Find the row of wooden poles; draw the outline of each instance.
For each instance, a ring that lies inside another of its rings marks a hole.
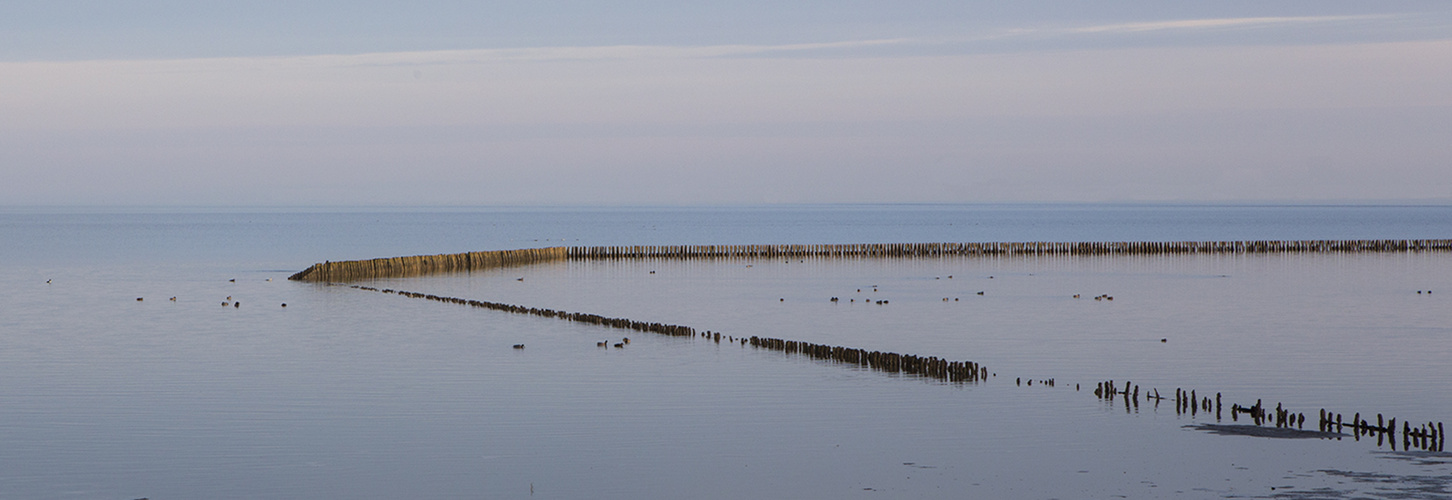
[[[1320,413],[1319,426],[1322,431],[1341,433],[1344,427],[1349,427],[1357,441],[1363,436],[1376,436],[1378,446],[1382,445],[1384,439],[1389,442],[1394,451],[1396,448],[1397,418],[1384,419],[1383,414],[1377,413],[1375,424],[1370,423],[1369,418],[1364,419],[1359,412],[1354,415],[1349,423],[1344,423],[1343,415],[1322,409]],[[1415,427],[1403,420],[1402,433],[1402,444],[1404,451],[1416,449],[1434,451],[1445,451],[1446,434],[1442,422],[1428,422]]]
[[[811,358],[861,366],[874,370],[892,373],[901,373],[954,382],[977,382],[989,378],[987,367],[971,361],[951,361],[944,359],[755,336],[738,338],[711,331],[698,332],[692,327],[608,317],[587,313],[563,311],[357,285],[348,285],[352,288],[520,314],[524,314],[677,337],[703,337],[719,344],[724,338],[729,342]],[[1354,438],[1376,435],[1379,447],[1386,440],[1395,451],[1396,418],[1387,419],[1377,413],[1375,426],[1356,413],[1347,425],[1342,415],[1321,409],[1318,431],[1338,438],[1348,426]],[[1232,420],[1238,421],[1240,414],[1246,414],[1256,426],[1272,423],[1276,428],[1305,429],[1305,414],[1292,412],[1278,403],[1273,410],[1267,410],[1260,399],[1253,406],[1231,405]],[[1446,435],[1442,423],[1427,422],[1415,428],[1403,420],[1403,450],[1444,451]],[[1187,391],[1177,388],[1172,399],[1177,414],[1197,415],[1201,411],[1214,413],[1217,421],[1222,420],[1222,395],[1200,397],[1194,389]],[[1139,408],[1141,397],[1140,386],[1127,382],[1122,386],[1112,380],[1097,383],[1094,395],[1105,400],[1123,399],[1126,411]],[[1145,391],[1143,399],[1154,403],[1155,407],[1168,398],[1153,389]],[[1055,385],[1053,378],[1040,382],[1051,387]]]
[[[1386,419],[1378,413],[1374,425],[1357,413],[1345,425],[1342,414],[1321,409],[1318,421],[1318,431],[1329,437],[1340,438],[1345,428],[1350,428],[1353,438],[1359,441],[1362,436],[1376,435],[1378,447],[1385,441],[1396,451],[1396,418]],[[1293,412],[1278,403],[1274,409],[1268,409],[1259,398],[1253,406],[1232,404],[1231,415],[1233,421],[1238,421],[1239,415],[1244,414],[1257,426],[1271,424],[1278,428],[1305,430],[1306,417],[1304,413]],[[1444,451],[1446,437],[1443,424],[1430,422],[1414,427],[1403,420],[1402,449],[1407,450]],[[1177,388],[1172,401],[1178,414],[1196,415],[1200,412],[1213,412],[1217,421],[1222,420],[1223,401],[1221,393],[1216,393],[1213,400],[1208,396],[1199,397],[1194,389],[1187,391]],[[1097,397],[1111,401],[1122,397],[1126,411],[1139,408],[1140,387],[1127,382],[1122,386],[1111,380],[1098,383],[1094,391]],[[1144,391],[1144,399],[1157,405],[1167,398],[1160,395],[1158,389]]]
[[[567,258],[568,247],[548,247],[546,248],[472,252],[462,253],[382,258],[363,260],[318,263],[288,278],[295,281],[332,282],[347,282],[372,279],[417,276],[442,273],[475,271],[524,265]]]
[[[1009,242],[858,244],[623,246],[568,247],[568,258],[573,259],[691,258],[849,257],[894,257],[984,255],[1081,255],[1126,254],[1346,252],[1366,252],[1452,250],[1452,240],[1313,240],[1291,241],[1258,240],[1252,241],[1107,242]]]
[[[978,382],[990,376],[987,368],[972,361],[951,361],[944,359],[755,336],[738,338],[711,331],[699,332],[687,326],[613,318],[587,313],[563,311],[357,285],[349,285],[351,288],[519,314],[523,314],[677,337],[703,337],[719,344],[724,338],[729,342],[839,363],[857,365],[882,372],[901,373],[954,382]],[[1321,409],[1318,431],[1339,437],[1345,427],[1350,427],[1354,438],[1376,435],[1379,447],[1385,438],[1395,451],[1396,418],[1388,420],[1378,413],[1375,426],[1356,413],[1346,425],[1342,415]],[[1305,414],[1290,411],[1278,403],[1273,411],[1267,410],[1260,399],[1252,406],[1232,405],[1231,416],[1236,421],[1243,412],[1258,426],[1271,422],[1275,427],[1304,429]],[[1430,422],[1414,427],[1403,420],[1403,449],[1444,451],[1446,437],[1443,424]],[[1213,410],[1217,421],[1222,419],[1222,395],[1199,397],[1195,390],[1187,391],[1177,388],[1172,401],[1178,414],[1197,415],[1199,411],[1209,412]],[[1126,410],[1138,409],[1141,397],[1139,386],[1126,382],[1122,387],[1113,380],[1097,383],[1094,394],[1102,399],[1111,400],[1122,397]],[[1166,398],[1155,389],[1145,391],[1143,398],[1157,406]],[[1051,387],[1055,385],[1052,378],[1043,383]]]
[[[879,371],[908,374],[953,382],[975,382],[988,378],[987,368],[971,361],[952,361],[936,357],[927,357],[819,344],[797,341],[751,336],[748,343],[755,347],[783,352],[789,354],[798,354],[813,358],[863,366]]]
[[[480,308],[519,314],[524,314],[623,329],[681,337],[693,337],[697,332],[692,328],[684,326],[659,323],[640,322],[621,318],[613,318],[587,313],[559,311],[551,309],[529,307],[500,303],[441,296],[400,290],[384,289],[359,285],[350,285],[351,288],[399,295],[409,297],[470,306]]]
[[[772,258],[781,257],[910,257],[1008,255],[1070,255],[1224,253],[1387,252],[1452,250],[1452,240],[1357,240],[1122,242],[993,242],[959,243],[845,244],[615,246],[555,247],[399,257],[319,263],[291,276],[291,280],[322,282],[345,282],[372,279],[416,276],[439,273],[475,271],[559,260],[642,259]]]
[[[1452,251],[1452,240],[1316,240],[1312,241],[942,243],[898,244],[665,246],[558,247],[432,255],[318,263],[288,279],[334,283],[371,279],[490,269],[569,259],[832,257],[910,257],[919,256],[1051,254],[1084,255],[1115,254],[1353,252]],[[987,369],[976,363],[753,336],[738,340],[744,345],[884,371],[958,382],[975,382],[989,377]],[[720,332],[698,332],[690,327],[465,299],[351,284],[353,288],[521,314],[525,314],[679,337],[705,336],[721,342]],[[1305,415],[1288,411],[1279,404],[1269,413],[1258,399],[1254,406],[1231,405],[1232,420],[1244,412],[1257,426],[1272,421],[1276,427],[1304,429]],[[1413,427],[1403,421],[1403,449],[1443,450],[1446,436],[1441,423]],[[1221,395],[1200,398],[1195,391],[1176,390],[1173,400],[1178,414],[1214,410],[1217,421],[1222,417]],[[1395,450],[1395,418],[1387,422],[1380,413],[1374,426],[1356,414],[1349,425],[1355,437],[1377,434],[1379,447],[1385,437]],[[1097,385],[1094,395],[1108,400],[1123,397],[1126,411],[1139,406],[1140,387],[1127,383],[1122,388],[1110,380]],[[1342,415],[1321,410],[1320,432],[1340,434],[1344,426]],[[1157,406],[1164,398],[1155,389],[1143,396]]]
[[[739,339],[740,344],[818,359],[858,365],[878,371],[907,374],[955,382],[976,382],[988,376],[987,368],[970,361],[951,361],[935,357],[926,357],[778,339],[753,336]],[[678,337],[694,337],[699,335],[693,327],[606,317],[594,314],[562,311],[451,297],[358,285],[347,285],[355,289],[385,293],[506,312],[544,317]],[[699,334],[720,344],[723,337],[721,333],[706,331]],[[738,342],[737,338],[727,335],[728,342]]]

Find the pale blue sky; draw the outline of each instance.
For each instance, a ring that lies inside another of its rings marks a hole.
[[[1224,2],[1186,6],[1176,2],[519,2],[240,2],[0,2],[0,200],[0,204],[242,205],[709,204],[729,203],[1139,201],[1452,201],[1452,4],[1445,2]]]

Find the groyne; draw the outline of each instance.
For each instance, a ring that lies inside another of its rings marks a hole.
[[[988,377],[988,370],[977,363],[969,361],[952,361],[941,358],[883,352],[771,338],[753,336],[746,340],[751,346],[791,354],[798,354],[817,359],[859,365],[880,371],[902,373],[955,382],[976,382]],[[719,332],[716,336],[719,342]]]
[[[1149,242],[1013,242],[869,244],[619,246],[562,247],[459,253],[319,263],[291,276],[290,280],[319,282],[448,303],[678,337],[702,337],[719,344],[724,340],[721,332],[699,332],[690,327],[530,307],[347,284],[352,281],[493,269],[563,260],[819,258],[899,258],[953,256],[1221,254],[1401,252],[1452,251],[1452,239],[1431,240],[1352,240]],[[980,382],[990,377],[989,370],[977,363],[772,338],[724,336],[726,342],[884,372],[899,373],[952,382]],[[1271,411],[1258,399],[1254,405],[1230,404],[1230,418],[1236,421],[1244,413],[1256,427],[1273,423],[1275,429],[1287,431],[1279,436],[1340,438],[1348,427],[1354,440],[1375,435],[1379,447],[1385,441],[1396,450],[1396,418],[1386,419],[1379,413],[1375,424],[1357,412],[1346,424],[1342,414],[1321,409],[1317,432],[1305,431],[1306,415],[1278,405]],[[1213,413],[1216,421],[1221,421],[1224,406],[1220,392],[1211,398],[1176,388],[1173,400],[1154,389],[1146,389],[1142,398],[1156,407],[1167,398],[1174,404],[1177,414]],[[1445,450],[1446,435],[1441,422],[1413,425],[1403,420],[1402,450]],[[1096,384],[1094,395],[1111,403],[1122,399],[1125,411],[1138,411],[1142,393],[1138,385],[1106,381]],[[1040,380],[1040,386],[1055,387],[1055,379]]]
[[[1245,415],[1256,428],[1267,424],[1277,430],[1294,431],[1274,434],[1238,432],[1245,435],[1263,435],[1283,437],[1311,437],[1340,440],[1348,430],[1354,441],[1375,437],[1377,446],[1389,445],[1393,451],[1397,450],[1397,418],[1386,419],[1382,413],[1375,414],[1375,423],[1370,422],[1371,414],[1354,413],[1347,421],[1344,414],[1322,408],[1317,419],[1317,430],[1306,431],[1306,413],[1294,411],[1278,402],[1272,410],[1258,398],[1253,405],[1230,404],[1229,412],[1231,420],[1238,422],[1241,415]],[[1207,394],[1201,396],[1193,389],[1187,390],[1176,388],[1173,398],[1161,395],[1157,389],[1146,389],[1142,397],[1139,386],[1129,382],[1120,383],[1110,380],[1097,383],[1093,392],[1096,397],[1113,404],[1122,397],[1125,412],[1138,411],[1141,398],[1157,408],[1162,401],[1168,400],[1174,405],[1176,414],[1197,417],[1199,413],[1212,414],[1217,423],[1222,421],[1225,407],[1221,393],[1217,392],[1213,399]],[[1415,425],[1403,420],[1401,450],[1445,452],[1446,433],[1443,422],[1428,422]],[[1218,431],[1234,430],[1226,427],[1214,427]]]
[[[630,259],[641,258],[674,259],[809,257],[908,257],[1006,255],[1136,255],[1159,254],[1238,253],[1386,252],[1452,250],[1452,239],[1435,240],[1309,240],[1287,241],[1264,240],[1246,241],[1098,242],[982,242],[958,243],[843,244],[745,245],[608,246],[568,247],[568,258],[573,260],[596,259]]]
[[[976,382],[988,376],[988,369],[970,361],[952,361],[945,359],[859,349],[753,336],[749,338],[726,336],[727,342],[823,360],[856,365],[877,371],[900,373],[953,382]],[[704,337],[719,344],[724,337],[718,332],[700,332],[688,326],[607,317],[595,314],[529,307],[500,303],[357,285],[347,285],[352,288],[498,311],[571,321],[612,328],[677,337]]]
[[[594,246],[578,247],[555,247],[399,257],[319,263],[291,276],[290,280],[320,282],[348,282],[372,279],[406,277],[440,273],[475,271],[562,260],[663,259],[706,259],[795,258],[854,258],[1016,255],[1115,255],[1404,252],[1452,251],[1452,239],[1419,239],[1415,240],[1296,240],[1129,242],[985,242],[951,243],[727,245]]]
[[[619,318],[611,318],[593,314],[529,307],[500,303],[434,295],[400,290],[386,289],[357,285],[350,285],[351,288],[362,290],[393,294],[409,297],[519,314],[524,314],[604,326],[614,328],[654,333],[671,336],[684,337],[692,337],[697,333],[693,328],[676,325],[642,322]]]
[[[724,335],[720,332],[700,331],[688,326],[614,318],[588,313],[538,308],[399,290],[337,283],[332,285],[472,307],[589,324],[609,328],[676,337],[699,338],[718,344],[724,342],[840,364],[851,365],[880,372],[895,373],[948,382],[971,383],[986,381],[990,376],[988,368],[971,361],[952,361],[943,358],[886,352],[757,336],[739,337]],[[1385,419],[1382,414],[1376,414],[1376,424],[1370,422],[1370,414],[1355,413],[1347,422],[1342,414],[1320,409],[1317,431],[1305,430],[1306,413],[1295,412],[1279,403],[1271,410],[1259,399],[1252,405],[1229,404],[1230,419],[1237,421],[1244,413],[1255,428],[1271,426],[1277,433],[1258,432],[1247,428],[1218,426],[1210,429],[1231,434],[1342,439],[1347,429],[1354,440],[1375,437],[1378,447],[1388,444],[1397,451],[1397,418]],[[1173,399],[1152,388],[1141,391],[1140,386],[1129,382],[1119,383],[1109,380],[1095,384],[1093,396],[1113,404],[1122,399],[1125,412],[1138,412],[1141,399],[1157,408],[1163,400],[1174,405],[1176,414],[1196,418],[1201,412],[1222,422],[1225,407],[1221,393],[1201,396],[1194,390],[1175,389]],[[1429,422],[1415,426],[1404,420],[1401,433],[1403,450],[1445,451],[1446,434],[1442,422]],[[1056,379],[1038,380],[1040,387],[1056,387]],[[620,348],[629,343],[628,337],[613,346]],[[1016,385],[1023,386],[1024,378],[1016,378]],[[610,347],[608,342],[597,342],[597,346]],[[523,349],[525,344],[515,344],[512,348]],[[1035,381],[1030,378],[1027,385],[1033,387]],[[1074,390],[1080,390],[1080,384],[1074,384]]]
[[[567,259],[568,247],[548,247],[546,248],[472,252],[462,253],[382,258],[362,260],[317,263],[289,277],[289,280],[320,282],[347,282],[372,279],[406,277],[442,273],[474,271],[531,264],[548,261]]]

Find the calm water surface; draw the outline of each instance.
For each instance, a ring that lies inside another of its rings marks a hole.
[[[1440,421],[1452,414],[1445,383],[1452,375],[1452,267],[1447,254],[662,261],[555,263],[482,273],[381,281],[375,285],[469,298],[689,325],[701,329],[980,361],[999,375],[982,384],[946,384],[696,340],[637,335],[627,349],[598,349],[594,342],[622,337],[619,331],[349,289],[287,282],[286,276],[314,261],[553,245],[1379,238],[1445,238],[1452,234],[1452,207],[836,206],[830,207],[238,211],[8,209],[0,218],[0,498],[527,498],[768,498],[919,497],[1078,498],[1132,497],[1449,498],[1452,467],[1444,454],[1393,452],[1372,442],[1225,437],[1181,427],[1214,418],[1179,416],[1171,408],[1127,410],[1072,387],[1112,377],[1171,392],[1177,387],[1224,393],[1227,404],[1265,398],[1311,414],[1320,408]],[[1059,381],[1054,388],[1015,386],[1018,377]]]

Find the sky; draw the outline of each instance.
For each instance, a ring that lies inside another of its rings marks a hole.
[[[1452,203],[1452,2],[1278,1],[1173,2],[833,1],[774,2],[588,1],[485,2],[56,0],[0,3],[0,206],[33,205],[251,206],[672,205],[790,203],[1242,202]]]

